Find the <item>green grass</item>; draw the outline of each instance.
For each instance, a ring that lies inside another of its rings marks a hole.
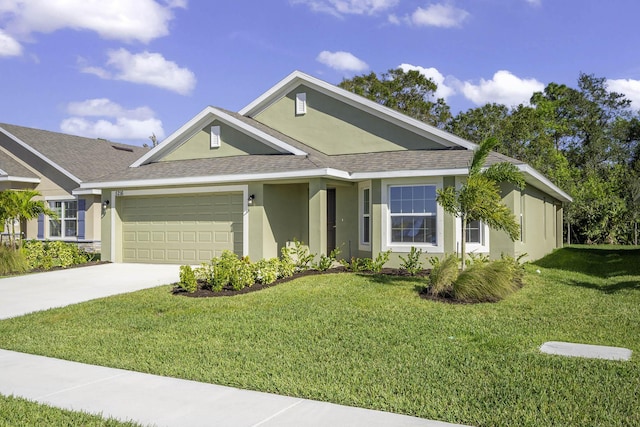
[[[80,304],[0,322],[0,348],[126,369],[352,405],[471,425],[640,425],[640,287],[639,254],[637,250],[570,248],[561,250],[527,268],[525,287],[497,304],[458,305],[438,303],[419,298],[417,288],[426,285],[425,279],[373,277],[345,274],[306,277],[254,293],[234,297],[203,299],[172,296],[167,286]],[[539,353],[541,343],[553,340],[626,347],[635,351],[631,362],[621,362],[559,357]],[[602,259],[611,261],[610,268],[591,266]]]
[[[0,427],[31,426],[72,426],[95,427],[130,427],[139,426],[139,424],[128,422],[120,422],[113,419],[104,419],[96,415],[92,415],[82,412],[75,412],[47,406],[35,403],[27,400],[14,397],[9,397],[0,395]]]

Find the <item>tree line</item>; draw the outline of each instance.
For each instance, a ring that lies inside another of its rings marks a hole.
[[[565,237],[573,243],[637,244],[640,196],[640,112],[632,109],[630,100],[623,95],[609,90],[605,79],[580,72],[575,87],[554,83],[547,84],[543,91],[534,93],[527,105],[509,106],[491,103],[453,115],[444,99],[434,97],[438,86],[432,80],[414,70],[393,69],[379,76],[374,72],[343,80],[338,86],[478,144],[490,137],[498,141],[494,149],[498,152],[528,163],[573,197],[573,202],[565,205]]]

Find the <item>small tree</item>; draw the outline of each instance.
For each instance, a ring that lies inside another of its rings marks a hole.
[[[38,191],[32,190],[5,190],[0,193],[0,215],[1,227],[5,227],[10,228],[10,243],[11,247],[16,247],[15,234],[15,222],[19,223],[36,218],[41,214],[44,214],[57,219],[56,213],[50,209],[43,200],[33,200],[33,198],[41,195]]]
[[[491,228],[504,230],[514,242],[519,237],[520,229],[514,215],[502,201],[500,193],[499,182],[510,182],[522,189],[524,185],[524,176],[515,165],[507,162],[497,163],[483,170],[484,163],[489,154],[498,142],[496,138],[488,138],[483,141],[475,152],[470,166],[467,180],[458,191],[453,186],[438,190],[436,199],[443,209],[461,220],[461,242],[462,268],[465,269],[466,247],[466,228],[469,221],[479,220],[485,223]]]

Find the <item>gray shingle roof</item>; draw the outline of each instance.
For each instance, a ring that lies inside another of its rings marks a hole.
[[[36,174],[32,172],[8,154],[0,147],[0,176],[5,177],[9,176],[13,177],[28,178],[39,178]]]
[[[83,181],[91,181],[119,170],[125,170],[130,164],[147,152],[147,148],[118,143],[100,139],[94,139],[13,125],[0,123],[0,127],[4,129],[55,163]]]

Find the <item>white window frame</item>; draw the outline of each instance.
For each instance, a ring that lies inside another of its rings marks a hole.
[[[305,115],[307,112],[307,102],[306,95],[305,91],[300,93],[296,93],[295,103],[296,115]]]
[[[490,240],[489,242],[490,231],[489,227],[485,223],[481,221],[481,243],[477,243],[467,242],[465,246],[466,253],[490,253]],[[461,231],[461,218],[456,218],[455,224],[456,234],[456,251],[459,252],[461,251],[461,244],[462,240]]]
[[[435,187],[436,191],[444,186],[442,177],[423,177],[425,178],[403,179],[390,179],[382,181],[382,198],[381,202],[382,214],[381,223],[382,247],[382,251],[391,250],[394,252],[405,253],[410,252],[412,246],[421,249],[426,252],[433,253],[444,253],[444,212],[441,206],[436,203],[436,244],[412,242],[400,243],[391,241],[391,236],[392,232],[391,228],[390,193],[391,187],[406,186],[414,186],[418,185]]]
[[[219,125],[215,125],[210,127],[210,148],[219,148],[221,145],[221,128]]]
[[[46,224],[45,235],[48,240],[72,240],[74,241],[78,239],[78,199],[65,196],[64,198],[60,197],[50,197],[46,198],[46,202],[49,208],[53,210],[50,203],[61,203],[61,211],[62,215],[54,221],[60,221],[60,236],[52,236],[51,233],[52,230],[51,223],[54,219],[48,216],[46,218]],[[73,236],[65,236],[65,229],[64,221],[69,221],[74,219],[76,223],[76,234]],[[71,202],[76,202],[76,214],[75,218],[66,218],[64,215],[66,210],[65,205]]]
[[[369,180],[368,182],[359,183],[358,188],[358,195],[359,217],[358,224],[359,222],[359,250],[371,250],[372,228],[372,199],[371,184]],[[368,242],[365,242],[364,235],[364,221],[365,215],[369,220],[369,229]],[[368,216],[365,212],[364,205],[364,197],[365,191],[369,191],[369,197]]]

